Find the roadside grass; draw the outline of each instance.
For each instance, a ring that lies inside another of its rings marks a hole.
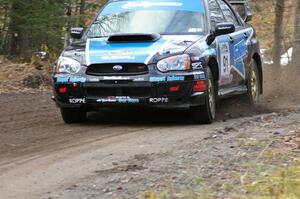
[[[221,185],[221,189],[218,189],[223,193],[222,195],[227,199],[300,199],[300,159],[297,154],[298,153],[291,152],[289,148],[285,148],[280,141],[276,140],[266,142],[266,140],[262,141],[252,140],[239,140],[238,143],[240,149],[245,150],[252,148],[258,149],[254,158],[245,164],[241,164],[241,172],[238,172],[236,176]],[[210,180],[200,176],[193,179],[193,191],[189,190],[175,190],[171,188],[168,188],[163,191],[159,192],[152,191],[143,193],[141,199],[171,199],[176,198],[181,199],[213,199],[224,198],[224,197],[220,197],[218,191],[214,190]],[[238,180],[239,183],[235,183],[233,179]]]
[[[258,180],[245,185],[245,189],[249,196],[242,198],[268,199],[300,199],[300,163],[296,163],[298,165],[289,167],[279,167],[272,173],[261,173],[258,178]]]
[[[271,172],[265,172],[261,171],[258,176],[252,179],[256,179],[248,182],[243,185],[236,185],[228,183],[223,184],[222,188],[226,194],[228,199],[294,199],[300,199],[300,161],[293,166],[281,167],[277,167]],[[178,193],[171,189],[167,189],[163,191],[159,192],[152,191],[143,193],[141,199],[167,199],[172,198],[195,199],[216,199],[217,197],[210,191],[204,187],[198,194],[193,191],[189,191],[185,190]],[[265,169],[269,169],[269,165],[264,165]]]

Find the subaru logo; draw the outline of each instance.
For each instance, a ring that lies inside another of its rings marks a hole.
[[[122,71],[123,70],[123,66],[119,65],[115,65],[114,67],[113,65],[113,70],[116,71]]]

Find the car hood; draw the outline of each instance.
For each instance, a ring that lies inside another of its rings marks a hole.
[[[176,54],[184,53],[186,49],[203,37],[201,36],[189,35],[175,36],[163,36],[156,41],[150,42],[108,42],[106,38],[98,38],[88,39],[84,42],[74,44],[65,50],[63,56],[72,57],[82,62],[85,62],[86,65],[108,63],[141,63],[150,64],[155,63],[162,58]]]

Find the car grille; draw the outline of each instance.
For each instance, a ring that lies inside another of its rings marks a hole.
[[[125,63],[123,64],[93,64],[89,66],[86,73],[89,75],[99,76],[106,75],[135,75],[146,74],[149,72],[148,67],[147,65],[138,63]],[[120,66],[123,68],[122,69],[118,71],[114,70],[114,66]]]
[[[151,95],[151,88],[149,87],[106,87],[102,88],[87,88],[86,92],[89,97],[102,97],[117,96],[121,96],[140,97],[150,97]]]

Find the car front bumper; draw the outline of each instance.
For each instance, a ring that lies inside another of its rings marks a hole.
[[[193,106],[199,106],[205,103],[206,92],[203,89],[195,90],[195,85],[199,82],[206,83],[204,72],[200,71],[196,72],[193,72],[181,74],[176,73],[170,74],[162,74],[155,76],[144,75],[136,76],[105,76],[97,77],[93,76],[77,77],[54,76],[54,96],[53,98],[58,106],[62,108],[79,108],[98,109],[102,107],[123,106],[147,106],[161,108],[187,108]]]

